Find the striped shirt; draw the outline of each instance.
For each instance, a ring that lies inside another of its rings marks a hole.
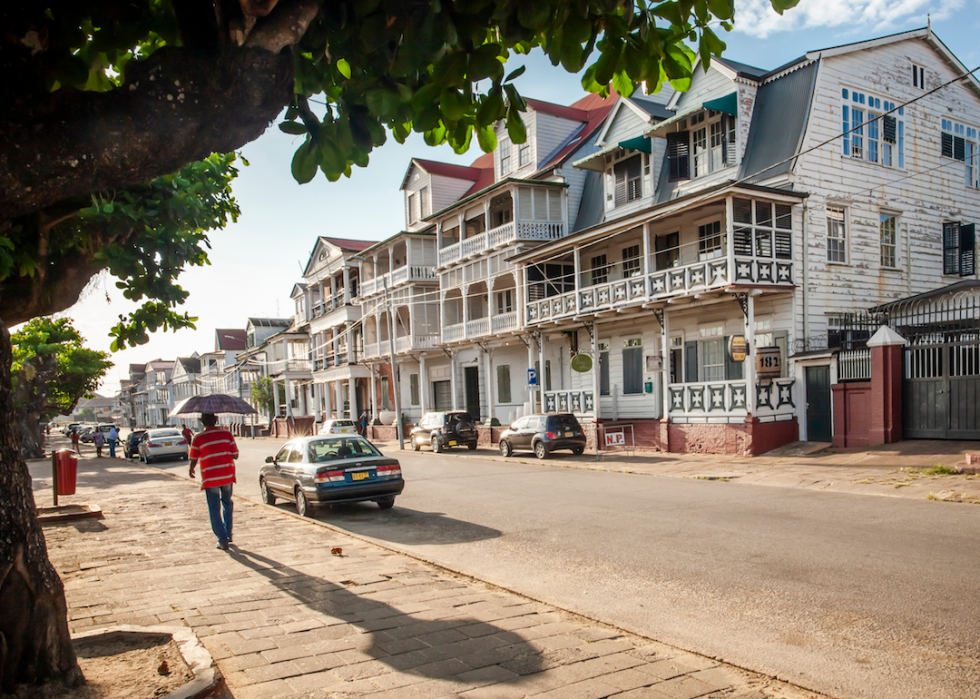
[[[234,438],[230,432],[218,427],[209,427],[193,438],[189,452],[189,459],[198,461],[201,467],[202,489],[220,486],[235,482],[235,465],[234,460],[239,454]]]

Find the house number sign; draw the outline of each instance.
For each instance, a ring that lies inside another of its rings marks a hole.
[[[782,363],[781,350],[777,347],[765,347],[756,349],[756,371],[758,378],[777,378],[781,375]]]
[[[729,340],[728,351],[729,357],[732,362],[744,362],[747,356],[747,345],[745,335],[732,335]]]

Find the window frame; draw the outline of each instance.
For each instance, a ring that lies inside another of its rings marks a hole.
[[[923,90],[925,89],[925,68],[915,62],[911,62],[912,82],[913,87]]]
[[[880,255],[879,261],[882,268],[889,269],[898,269],[899,259],[898,251],[899,247],[898,241],[899,237],[899,216],[897,213],[887,212],[879,212],[879,233]],[[891,221],[891,242],[886,242],[886,237],[885,223],[890,219]],[[890,265],[888,259],[887,255],[890,255]],[[890,253],[886,251],[890,248]]]
[[[638,277],[643,275],[641,260],[640,244],[636,244],[622,248],[622,267],[624,279]]]
[[[416,194],[417,193],[413,192],[408,194],[407,199],[407,206],[408,210],[409,222],[411,224],[417,223],[419,219],[416,214],[416,209],[415,204]]]
[[[509,138],[500,139],[499,149],[500,153],[499,155],[500,175],[502,177],[514,171],[513,162],[512,144]]]
[[[900,170],[905,169],[904,155],[905,125],[905,109],[886,98],[864,91],[841,87],[842,155],[852,159]]]
[[[623,382],[622,395],[637,395],[643,393],[643,349],[642,336],[624,340],[622,351],[622,374]],[[627,385],[627,361],[632,362],[630,376],[631,382]]]
[[[502,365],[497,365],[496,369],[497,389],[497,394],[498,404],[510,404],[512,401],[512,384],[509,363]]]
[[[702,262],[720,258],[726,256],[725,248],[724,231],[721,226],[721,219],[698,225],[698,261]],[[709,231],[709,228],[714,229]]]
[[[607,258],[605,254],[592,256],[590,269],[592,286],[608,283],[608,269]]]
[[[942,117],[940,134],[941,142],[940,154],[942,158],[956,160],[964,164],[964,179],[967,187],[976,188],[980,187],[980,169],[976,160],[980,157],[980,128],[965,123]],[[958,157],[957,152],[961,149],[963,157]]]
[[[636,153],[619,159],[614,162],[607,173],[611,175],[612,181],[612,200],[613,208],[625,206],[644,197],[644,188],[643,184],[645,160],[643,153]],[[622,186],[622,198],[619,191]]]
[[[828,204],[826,208],[826,217],[827,223],[826,227],[827,241],[827,262],[831,264],[848,264],[849,256],[848,246],[849,240],[849,211],[848,207],[834,204]],[[832,259],[831,240],[839,241],[839,246],[835,247],[833,253],[839,253],[844,259]],[[831,221],[840,221],[836,228],[843,234],[831,236]],[[831,211],[835,212],[835,217],[832,218]],[[837,212],[840,214],[840,219],[836,217]]]
[[[518,146],[518,169],[531,164],[531,147],[530,142],[526,142]]]

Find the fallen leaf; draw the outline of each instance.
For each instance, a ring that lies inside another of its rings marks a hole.
[[[335,547],[331,549],[331,554],[337,556],[343,556],[343,551],[341,547]]]
[[[165,660],[158,666],[157,670],[158,674],[163,675],[170,675],[170,669],[167,661]]]

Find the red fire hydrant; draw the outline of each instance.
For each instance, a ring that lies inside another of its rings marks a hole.
[[[58,506],[59,495],[74,495],[76,490],[77,460],[77,454],[69,449],[62,449],[52,453],[53,485],[53,495],[54,505]]]

